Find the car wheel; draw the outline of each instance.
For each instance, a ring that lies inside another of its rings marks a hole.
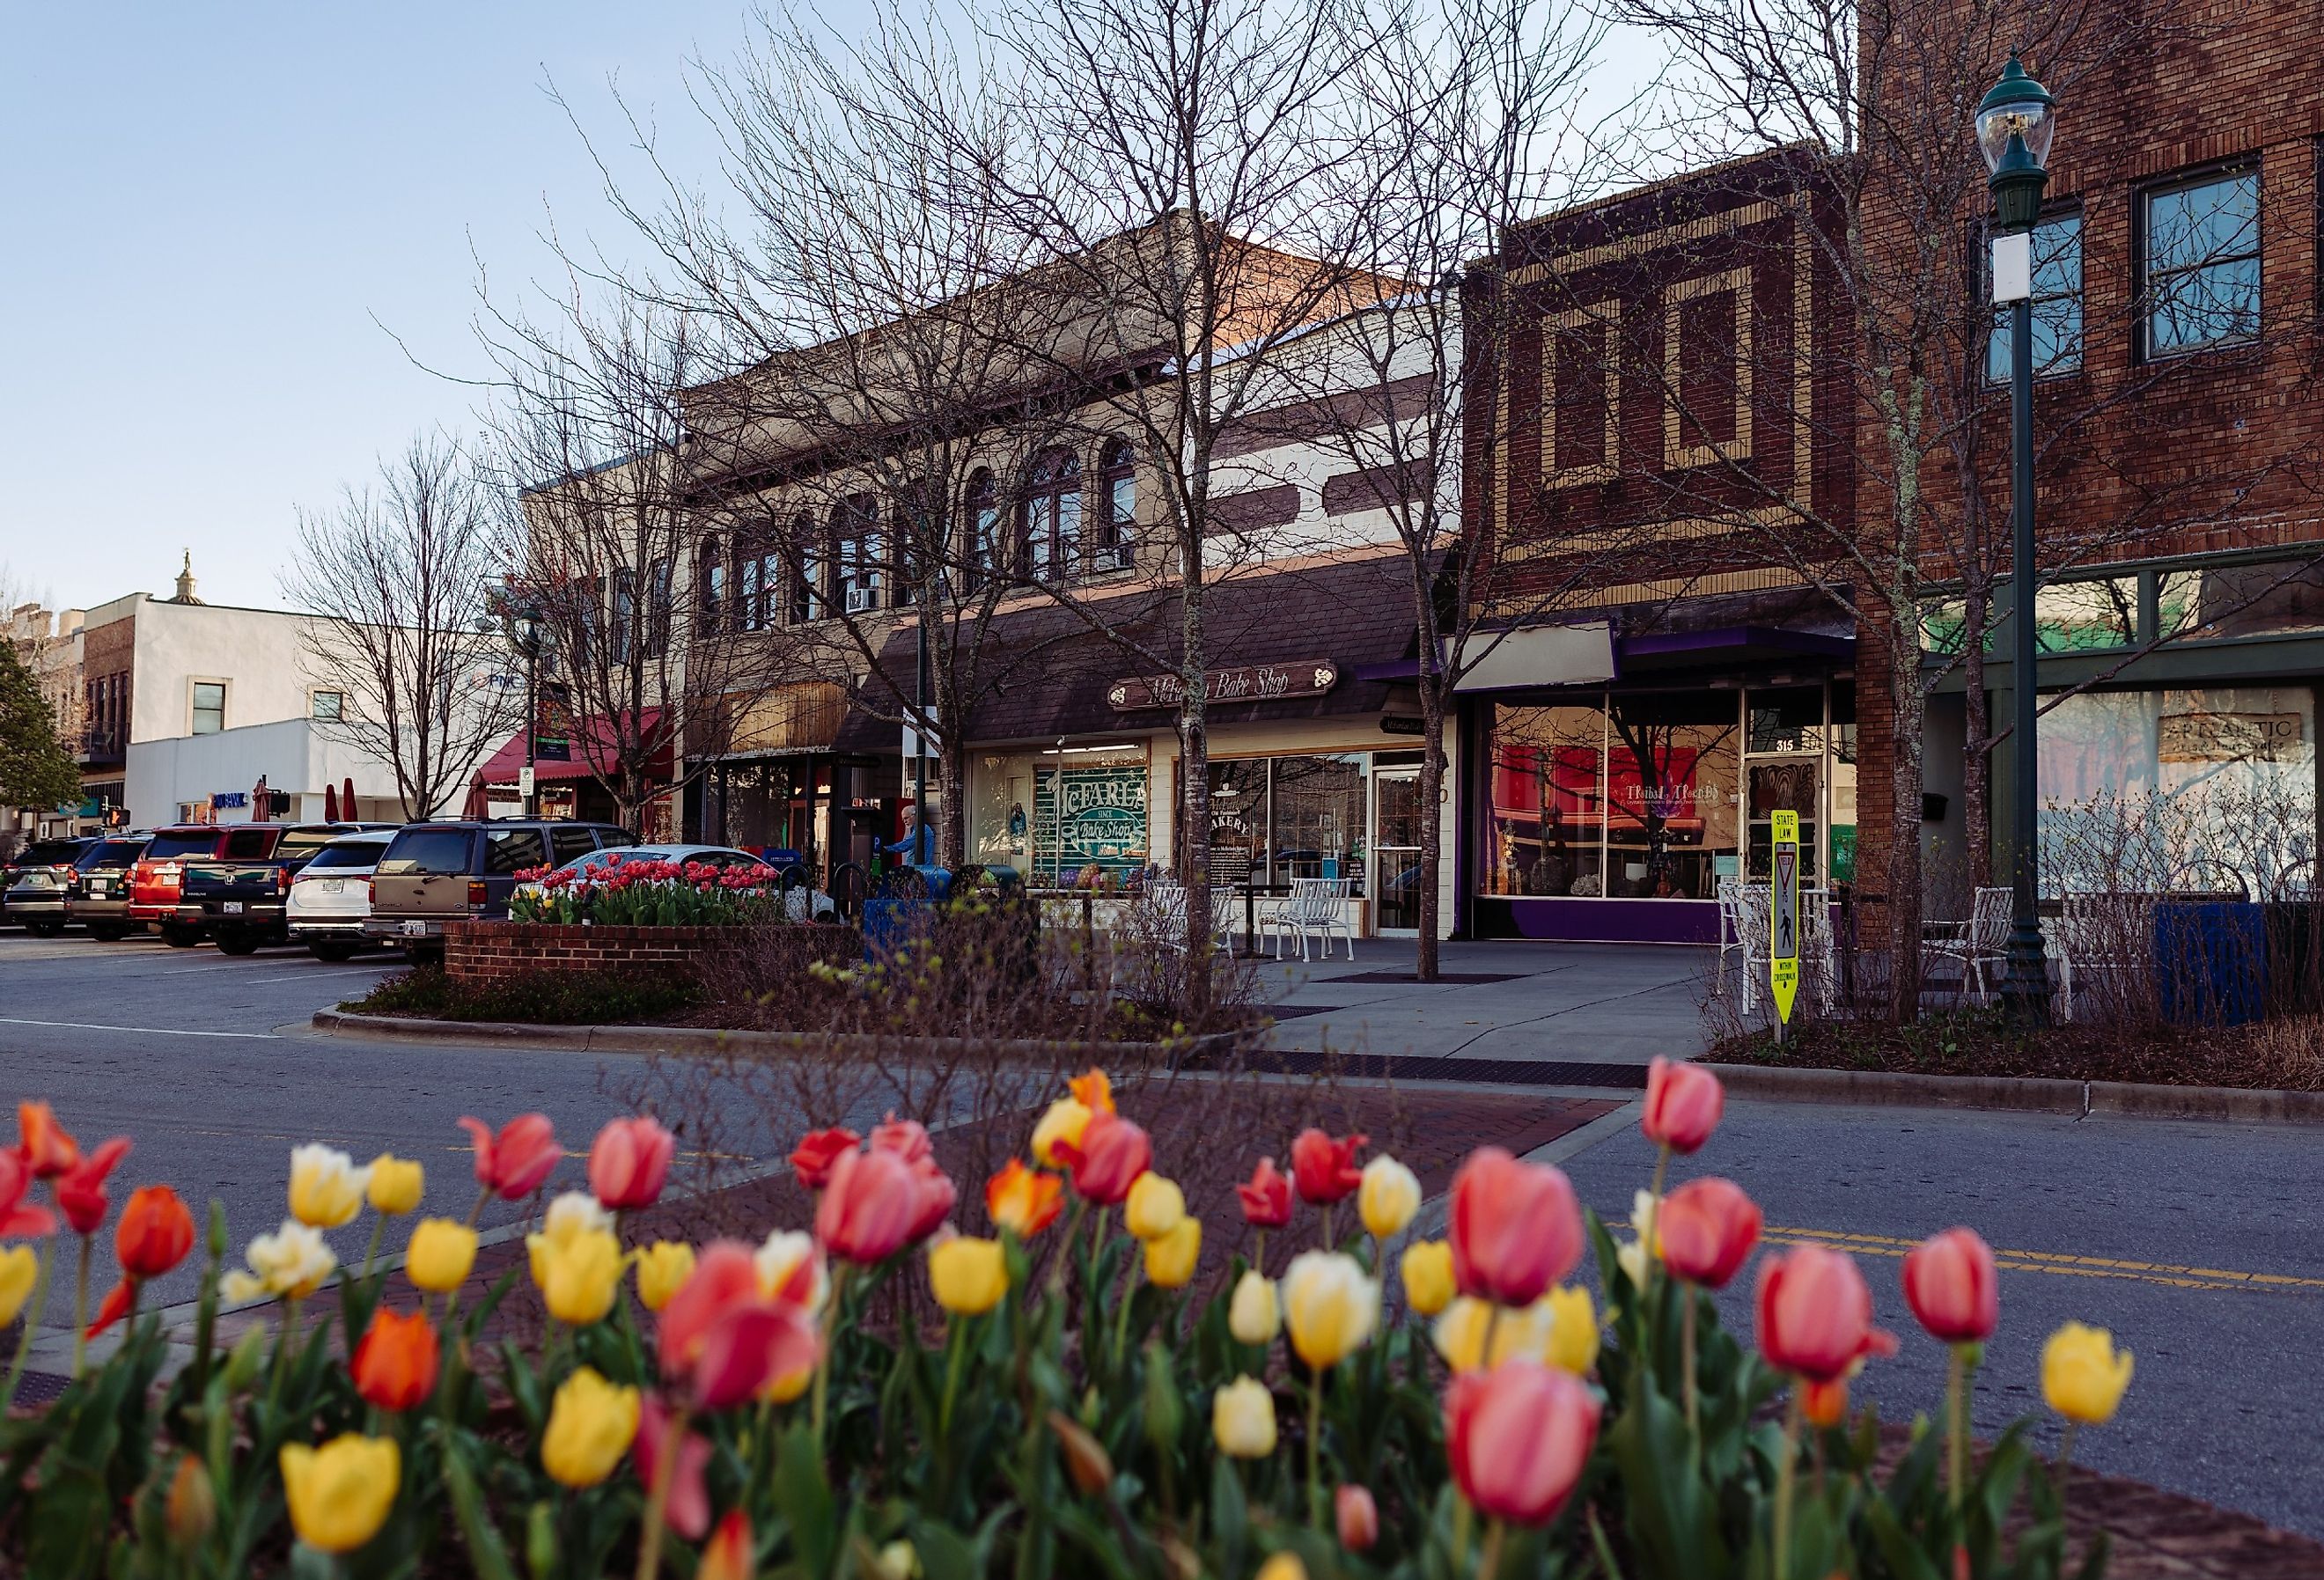
[[[352,958],[359,947],[355,943],[343,940],[310,941],[309,947],[310,954],[318,960],[334,964],[343,963]]]
[[[50,938],[60,936],[65,929],[61,921],[42,919],[28,921],[26,927],[29,933],[36,937]]]
[[[162,928],[161,932],[163,938],[170,947],[176,948],[189,948],[197,947],[202,940],[202,931],[198,928],[172,925]]]
[[[215,939],[221,953],[229,956],[240,956],[253,955],[260,946],[259,936],[245,929],[220,929]]]
[[[90,938],[97,941],[106,943],[120,942],[126,935],[127,929],[118,926],[96,924],[89,928]]]

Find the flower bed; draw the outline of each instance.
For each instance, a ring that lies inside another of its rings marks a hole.
[[[463,1299],[477,1245],[469,1224],[429,1217],[404,1233],[404,1275],[350,1269],[314,1331],[296,1319],[336,1272],[325,1233],[374,1212],[373,1248],[422,1200],[420,1165],[302,1146],[292,1154],[288,1218],[227,1272],[228,1225],[214,1206],[190,1363],[157,1388],[164,1341],[136,1294],[193,1252],[194,1217],[166,1185],[132,1194],[114,1231],[124,1280],[95,1313],[95,1332],[127,1322],[125,1342],[46,1410],[0,1423],[0,1569],[45,1575],[399,1574],[881,1576],[994,1575],[1465,1576],[2059,1575],[2067,1568],[2059,1482],[2019,1424],[1975,1460],[1964,1433],[1967,1395],[1998,1311],[1993,1257],[1969,1229],[1935,1235],[1904,1263],[1907,1303],[1953,1362],[1951,1423],[1889,1455],[1853,1380],[1897,1342],[1873,1327],[1864,1278],[1845,1252],[1808,1244],[1760,1259],[1754,1346],[1723,1331],[1709,1293],[1740,1276],[1757,1251],[1759,1211],[1738,1185],[1703,1177],[1663,1191],[1668,1164],[1711,1141],[1723,1103],[1715,1076],[1657,1061],[1642,1122],[1662,1157],[1627,1238],[1580,1210],[1562,1172],[1480,1147],[1452,1178],[1445,1240],[1412,1240],[1423,1188],[1403,1163],[1310,1129],[1236,1191],[1245,1219],[1265,1232],[1252,1264],[1204,1268],[1204,1226],[1096,1070],[1042,1113],[1027,1148],[965,1202],[913,1122],[806,1136],[788,1161],[815,1204],[809,1227],[774,1226],[762,1243],[632,1243],[623,1227],[660,1197],[677,1140],[649,1116],[612,1121],[588,1151],[587,1187],[551,1200],[524,1263],[551,1322],[540,1343],[501,1345],[493,1390],[478,1378],[480,1334],[521,1270]],[[82,1151],[39,1104],[24,1104],[20,1144],[0,1161],[1,1323],[60,1289],[58,1227],[98,1233],[123,1145]],[[2069,1324],[2044,1350],[2043,1391],[2072,1431],[2112,1417],[2131,1372],[2105,1334]],[[493,1129],[466,1118],[482,1205],[542,1195],[564,1157],[548,1119],[534,1113]],[[281,1336],[213,1342],[220,1297],[281,1301]]]
[[[816,963],[843,964],[862,958],[862,938],[854,928],[827,924],[767,923],[752,927],[589,925],[512,921],[453,921],[445,927],[443,969],[451,980],[470,984],[503,981],[542,973],[574,972],[637,974],[674,970],[695,979],[719,969],[719,957],[747,947],[757,956],[780,956],[797,974]]]
[[[541,867],[519,872],[520,887],[512,898],[510,911],[513,921],[569,925],[588,922],[612,927],[721,928],[782,921],[788,910],[777,873],[765,867],[722,867],[707,863],[628,857],[615,851],[602,867],[586,870]],[[802,891],[801,906],[812,905],[812,896]]]

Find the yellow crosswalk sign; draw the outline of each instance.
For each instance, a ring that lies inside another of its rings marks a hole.
[[[1773,878],[1770,887],[1770,983],[1781,1025],[1789,1022],[1799,981],[1799,815],[1794,811],[1777,810],[1772,813]]]

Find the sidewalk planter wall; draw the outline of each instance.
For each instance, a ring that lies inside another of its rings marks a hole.
[[[773,950],[796,949],[796,971],[803,973],[812,962],[848,965],[862,957],[862,938],[854,927],[798,923],[755,929],[724,927],[617,927],[496,921],[455,921],[446,926],[444,970],[454,982],[481,984],[545,972],[588,972],[677,969],[698,976],[711,958],[745,949],[762,961]]]

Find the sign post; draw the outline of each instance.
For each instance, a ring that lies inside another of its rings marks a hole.
[[[1776,810],[1772,815],[1773,861],[1769,953],[1771,993],[1777,1010],[1776,1041],[1781,1046],[1795,1000],[1799,977],[1799,817],[1795,811]]]

